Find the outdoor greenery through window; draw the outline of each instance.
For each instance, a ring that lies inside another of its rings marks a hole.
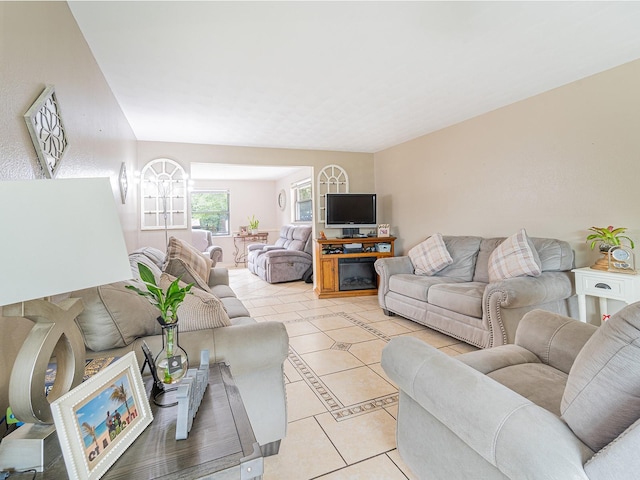
[[[297,183],[293,185],[292,189],[295,208],[295,221],[307,222],[312,220],[312,197],[311,178]]]
[[[213,236],[226,236],[230,234],[229,227],[229,191],[195,191],[191,192],[191,211],[192,227],[205,229],[211,231]]]

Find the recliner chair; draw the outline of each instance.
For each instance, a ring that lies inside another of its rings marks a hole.
[[[277,283],[300,280],[307,271],[312,268],[312,246],[311,225],[286,225],[281,228],[279,236],[274,245],[269,245],[262,243],[251,244],[247,246],[248,253],[247,257],[248,261],[247,266],[249,271],[270,283]]]
[[[192,239],[191,244],[205,255],[213,261],[212,266],[216,266],[217,262],[222,261],[223,251],[221,247],[213,244],[211,232],[209,230],[199,229],[192,229]]]
[[[413,337],[394,337],[383,351],[381,366],[400,391],[397,433],[397,446],[401,457],[419,478],[440,479],[536,479],[630,480],[638,478],[640,469],[640,302],[624,308],[599,328],[558,314],[540,310],[531,311],[523,317],[516,332],[515,343],[451,357]]]

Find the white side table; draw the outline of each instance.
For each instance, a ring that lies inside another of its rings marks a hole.
[[[607,299],[619,300],[629,304],[640,301],[640,275],[617,273],[593,269],[589,267],[585,267],[572,270],[575,275],[576,292],[578,296],[580,321],[586,322],[586,295],[599,297],[599,301],[600,315],[608,314],[607,305]]]

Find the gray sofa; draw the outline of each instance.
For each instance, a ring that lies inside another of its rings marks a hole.
[[[187,353],[190,361],[199,362],[200,350],[209,349],[211,362],[224,362],[228,364],[240,392],[257,440],[265,455],[277,453],[280,441],[286,434],[287,419],[283,364],[288,354],[288,334],[280,322],[256,322],[228,285],[228,270],[217,267],[210,270],[208,284],[214,295],[220,299],[228,315],[231,325],[222,327],[180,331],[179,344]],[[142,341],[146,342],[155,355],[162,349],[161,329],[156,319],[160,312],[144,298],[124,287],[131,282],[118,282],[111,284],[73,292],[70,296],[82,299],[85,309],[76,320],[84,338],[87,358],[124,355],[130,351],[136,352],[138,363],[143,364]],[[154,248],[146,247],[129,254],[134,280],[139,277],[137,263],[144,263],[159,277],[164,264],[165,253]]]
[[[640,350],[640,302],[620,311],[600,328],[549,312],[538,310],[527,313],[518,327],[515,343],[451,357],[413,337],[395,337],[383,350],[381,366],[400,391],[397,425],[397,446],[401,456],[419,479],[546,480],[630,480],[639,478],[640,466]]]
[[[531,238],[541,262],[542,275],[535,277],[523,276],[489,283],[488,262],[492,251],[506,239],[502,238],[484,238],[473,236],[443,236],[444,242],[453,260],[452,264],[432,276],[416,275],[414,266],[408,256],[381,258],[376,261],[375,268],[379,276],[378,300],[380,306],[387,315],[398,314],[481,348],[486,348],[513,342],[518,322],[526,312],[537,308],[577,317],[577,302],[574,292],[572,270],[574,263],[574,254],[569,244],[561,240],[542,238]]]
[[[211,259],[213,268],[217,263],[223,261],[223,251],[222,247],[213,244],[213,236],[209,230],[201,229],[192,229],[192,239],[191,244],[205,255]]]
[[[248,245],[248,261],[247,266],[249,271],[270,283],[277,283],[301,280],[306,272],[312,268],[312,238],[311,233],[312,229],[310,225],[286,225],[280,228],[279,237],[273,245],[258,243]]]

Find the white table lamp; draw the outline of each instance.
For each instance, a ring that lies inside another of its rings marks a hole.
[[[84,375],[85,351],[82,336],[74,320],[83,309],[80,299],[67,299],[55,304],[41,298],[132,278],[125,244],[113,194],[108,178],[79,178],[75,179],[13,181],[0,182],[0,224],[3,230],[0,257],[4,278],[0,294],[0,305],[3,317],[23,317],[33,321],[34,325],[17,355],[9,384],[9,401],[16,418],[26,424],[4,439],[0,446],[0,469],[12,468],[19,469],[34,468],[40,472],[47,462],[45,458],[46,440],[54,432],[50,403],[80,383]],[[45,396],[44,380],[47,367],[52,356],[56,357],[57,368],[55,380],[49,395]]]

